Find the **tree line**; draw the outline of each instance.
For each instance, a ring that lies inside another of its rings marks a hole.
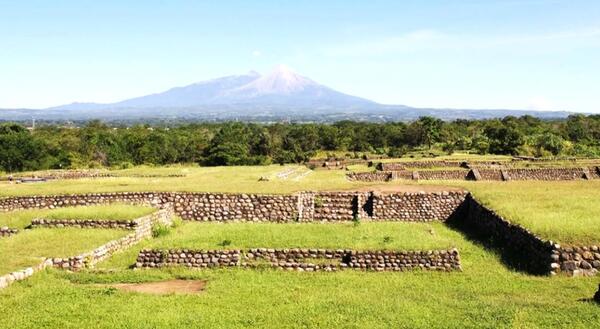
[[[43,126],[32,130],[15,123],[0,124],[0,170],[7,172],[47,169],[105,167],[126,167],[143,164],[160,165],[180,163],[196,163],[209,166],[224,165],[257,165],[275,163],[298,163],[306,161],[320,151],[340,151],[379,154],[398,158],[414,150],[438,150],[450,154],[459,150],[482,154],[511,154],[515,155],[600,157],[600,115],[573,115],[561,120],[541,120],[531,116],[486,120],[458,120],[447,122],[431,117],[423,117],[413,122],[373,123],[342,121],[332,124],[266,124],[231,122],[221,123],[201,123],[173,126],[110,126],[99,121],[91,121],[79,128],[54,125]]]

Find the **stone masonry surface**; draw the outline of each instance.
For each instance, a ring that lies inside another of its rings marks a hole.
[[[395,194],[393,198],[387,198],[380,194],[376,207],[374,194],[367,192],[302,192],[291,195],[265,195],[173,192],[123,192],[121,193],[104,193],[72,195],[13,197],[0,199],[0,211],[7,211],[36,208],[49,209],[68,206],[79,206],[114,203],[143,204],[161,208],[172,207],[176,214],[187,220],[206,221],[272,221],[276,222],[305,221],[348,221],[358,219],[401,220],[426,221],[436,219],[445,220],[451,212],[448,206],[457,205],[463,200],[466,192],[455,192],[444,194],[444,192]],[[394,200],[402,197],[406,197],[399,202]],[[81,222],[75,225],[88,225]],[[103,225],[97,223],[89,225]],[[42,221],[35,223],[41,225]],[[44,225],[50,225],[43,221]]]
[[[261,248],[254,248],[245,250],[236,249],[232,250],[198,250],[182,249],[160,250],[143,250],[139,253],[136,264],[136,268],[157,268],[173,266],[183,266],[193,268],[231,267],[271,267],[285,270],[308,271],[336,271],[342,269],[351,269],[381,271],[402,271],[414,269],[444,271],[461,270],[460,257],[457,249],[445,250],[411,251],[388,251],[384,250],[362,251],[343,249],[292,248],[281,249]]]

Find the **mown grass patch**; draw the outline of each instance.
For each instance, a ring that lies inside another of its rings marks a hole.
[[[22,229],[30,225],[32,219],[38,218],[51,219],[81,219],[104,220],[130,220],[150,214],[156,210],[155,208],[144,206],[117,204],[112,204],[108,205],[102,205],[84,206],[68,207],[52,209],[35,209],[6,212],[0,212],[0,226],[9,226],[7,227]]]
[[[134,263],[137,253],[129,253],[127,262],[108,261],[100,264],[104,269],[72,273],[49,271],[0,291],[0,308],[4,311],[0,328],[72,327],[115,328],[323,328],[339,327],[344,328],[593,328],[600,320],[597,305],[587,301],[597,288],[597,278],[534,277],[512,271],[504,266],[496,254],[472,243],[457,232],[451,232],[453,241],[461,252],[463,271],[450,273],[428,272],[379,273],[375,272],[347,271],[336,273],[303,273],[274,270],[231,269],[193,270],[178,268],[155,270],[128,270],[119,263]],[[104,283],[160,281],[170,279],[207,279],[206,289],[202,294],[157,296],[119,291],[95,284]],[[158,239],[165,241],[174,237],[169,235]],[[269,237],[256,237],[266,243]],[[126,254],[114,254],[113,259]]]
[[[600,181],[566,181],[550,182],[528,181],[492,182],[437,182],[440,184],[461,186],[470,191],[482,203],[512,222],[517,223],[546,239],[556,241],[566,245],[583,245],[588,246],[600,244]]]
[[[75,256],[81,253],[89,251],[111,240],[119,238],[129,233],[122,230],[94,229],[83,229],[71,228],[51,229],[39,228],[41,229],[28,230],[22,231],[15,235],[0,239],[0,274],[4,274],[38,264],[45,258],[50,257],[68,257]]]

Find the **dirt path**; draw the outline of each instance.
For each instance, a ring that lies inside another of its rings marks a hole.
[[[166,281],[142,283],[127,283],[104,285],[119,289],[124,291],[145,293],[150,294],[169,294],[173,293],[180,294],[197,294],[204,290],[207,281],[199,280],[169,280],[171,281]]]

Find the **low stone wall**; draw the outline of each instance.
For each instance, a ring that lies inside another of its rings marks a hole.
[[[148,205],[160,208],[173,208],[176,214],[187,220],[208,221],[266,221],[279,222],[302,221],[346,221],[355,219],[408,220],[408,216],[418,216],[409,220],[432,220],[432,214],[448,214],[448,205],[457,203],[438,197],[436,193],[428,194],[409,194],[403,202],[409,203],[388,202],[374,207],[371,192],[301,192],[290,195],[265,195],[173,192],[142,192],[124,193],[105,193],[74,195],[14,197],[0,199],[0,211],[6,211],[37,208],[48,209],[69,206],[82,206],[98,204],[121,203]],[[126,228],[129,224],[107,224],[103,221],[89,222],[82,220],[78,222],[37,220],[33,226],[58,226],[72,225],[84,227],[100,227],[106,225]],[[418,207],[424,207],[425,210],[417,211]]]
[[[404,162],[393,162],[391,163],[378,163],[376,167],[377,170],[384,171],[401,171],[406,170],[406,163]]]
[[[110,241],[103,245],[93,250],[73,257],[65,258],[55,258],[51,259],[53,267],[77,271],[84,268],[92,267],[97,263],[105,259],[114,253],[128,248],[131,246],[152,235],[152,227],[156,224],[161,224],[171,226],[172,222],[173,211],[169,207],[158,211],[150,215],[142,217],[136,220],[138,224],[135,228],[134,232],[129,234],[122,238]]]
[[[364,196],[368,193],[352,192],[348,193],[340,192],[333,192],[329,193],[325,192],[321,192],[314,195],[314,221],[350,221],[354,219],[359,219],[361,216],[359,205],[363,205],[366,201]],[[366,217],[363,213],[362,217]]]
[[[6,288],[14,282],[24,280],[30,277],[37,272],[41,271],[47,267],[52,267],[52,260],[47,259],[38,264],[38,265],[21,270],[13,272],[0,276],[0,289]]]
[[[599,246],[576,246],[572,247],[568,246],[559,246],[553,250],[552,260],[560,265],[560,271],[576,276],[581,275],[594,275],[600,271],[600,250]]]
[[[124,220],[103,220],[81,219],[41,219],[33,219],[31,223],[31,228],[60,228],[64,227],[87,228],[121,229],[132,230],[138,225],[138,221]]]
[[[383,250],[369,251],[342,250],[307,248],[274,249],[266,248],[254,248],[246,250],[189,250],[185,249],[167,250],[143,250],[139,253],[135,267],[140,268],[158,268],[172,266],[183,266],[193,268],[232,267],[269,267],[288,270],[305,271],[336,271],[342,269],[353,269],[379,271],[401,271],[415,269],[444,271],[461,270],[459,250],[399,251],[387,251]]]
[[[352,181],[363,181],[367,182],[384,181],[390,181],[398,179],[429,180],[493,180],[497,181],[516,180],[531,180],[548,181],[600,179],[600,171],[599,167],[584,167],[582,168],[501,168],[497,169],[483,168],[474,168],[470,170],[444,170],[396,171],[383,171],[363,173],[347,173],[346,178]]]
[[[464,202],[467,192],[458,191],[454,192],[410,193],[388,194],[373,193],[373,201],[372,220],[387,220],[391,219],[401,221],[427,221],[440,220],[444,221],[450,217],[460,205]]]
[[[588,169],[580,168],[528,168],[526,169],[506,169],[506,171],[511,180],[542,180],[546,181],[559,180],[569,180],[588,179],[583,175],[590,172]]]
[[[551,242],[545,241],[523,227],[509,222],[491,210],[478,203],[469,193],[462,204],[449,221],[452,224],[459,226],[468,232],[491,242],[502,249],[506,256],[516,266],[529,272],[538,274],[555,273],[559,272],[559,266],[553,262],[552,256],[555,245]]]
[[[389,181],[393,179],[392,172],[383,172],[379,171],[377,172],[351,172],[346,174],[347,179],[351,181],[371,182],[382,181]]]
[[[467,163],[463,161],[448,161],[440,160],[438,161],[422,161],[404,162],[401,163],[407,168],[436,168],[441,167],[439,168],[446,167],[464,167]]]
[[[468,170],[431,170],[427,171],[418,171],[418,179],[421,180],[463,180],[467,179],[467,176],[469,172]]]
[[[518,268],[537,274],[553,274],[564,273],[571,276],[585,276],[597,274],[600,269],[600,246],[562,246],[557,243],[543,239],[520,225],[514,224],[479,203],[469,194],[461,205],[452,216],[449,222],[462,228],[467,232],[494,244],[501,249],[504,258]]]
[[[10,236],[18,233],[18,229],[6,227],[0,227],[0,237],[8,237]]]
[[[298,201],[298,197],[294,195],[271,195],[237,194],[195,193],[170,193],[173,197],[173,205],[176,213],[184,219],[203,221],[296,221],[298,216],[297,205]]]

